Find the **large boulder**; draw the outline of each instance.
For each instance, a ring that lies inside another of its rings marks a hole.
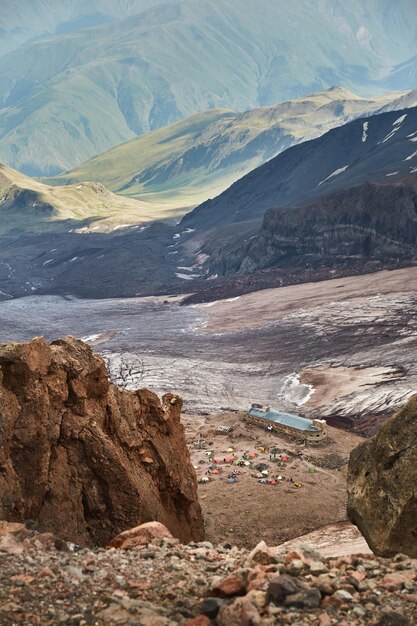
[[[417,558],[417,394],[408,403],[401,411],[386,422],[377,435],[361,444],[353,450],[350,457],[348,479],[348,513],[352,522],[357,525],[375,554],[387,557],[402,553]]]
[[[182,402],[179,397],[167,393],[161,403],[155,394],[145,389],[130,393],[110,383],[103,360],[81,341],[70,337],[48,344],[42,337],[25,344],[14,343],[0,346],[0,519],[15,522],[34,520],[41,531],[48,531],[81,545],[106,545],[117,533],[150,521],[160,521],[182,542],[204,539],[203,516],[198,502],[196,476],[190,461],[180,417]]]

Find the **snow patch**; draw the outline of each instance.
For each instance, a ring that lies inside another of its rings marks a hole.
[[[399,171],[394,171],[396,172],[393,172],[386,174],[386,178],[387,177],[393,176],[399,174]]]
[[[408,139],[412,142],[417,142],[417,137],[413,137],[413,138]]]
[[[417,156],[417,149],[416,151],[404,159],[404,162],[407,161],[411,160],[415,157]]]
[[[53,261],[53,259],[50,259],[46,261],[43,263],[43,266],[47,265]]]
[[[367,141],[368,135],[369,122],[364,122],[363,125],[362,142],[364,143]]]
[[[122,224],[118,225],[113,228],[112,227],[112,232],[118,230],[122,228],[125,228],[129,226],[129,224]]]
[[[324,183],[334,177],[339,175],[344,172],[348,169],[349,165],[347,165],[338,169],[333,172],[326,178],[320,182],[318,186],[322,185]]]
[[[81,341],[86,342],[94,342],[98,339],[100,338],[101,334],[92,334],[92,335],[81,337]]]
[[[407,116],[407,114],[404,114],[404,115],[397,119],[393,124],[393,126],[401,125],[403,123]]]
[[[397,119],[393,124],[393,130],[380,142],[377,144],[379,145],[382,143],[384,143],[393,137],[400,128],[407,116],[407,114],[405,114]]]
[[[70,263],[74,262],[79,259],[78,258],[77,256],[76,256],[72,258],[69,262]]]
[[[199,277],[199,275],[193,274],[186,275],[186,274],[179,273],[175,273],[175,276],[180,279],[185,280],[191,280]]]
[[[300,375],[294,372],[285,378],[281,393],[286,399],[298,406],[301,406],[307,403],[315,391],[313,385],[300,383]]]
[[[415,167],[413,167],[410,171],[410,173],[417,173],[417,166]]]
[[[195,308],[208,308],[213,306],[219,303],[219,301],[213,301],[213,302],[197,304],[198,305],[194,305]]]

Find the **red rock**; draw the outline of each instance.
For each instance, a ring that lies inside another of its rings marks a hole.
[[[243,579],[237,576],[232,576],[223,580],[217,585],[212,589],[211,594],[216,597],[228,597],[232,596],[245,595],[246,591],[246,585]]]
[[[292,561],[297,560],[301,560],[304,564],[307,560],[304,554],[299,550],[290,550],[286,555],[284,559],[284,565],[288,566],[289,565],[290,565]]]
[[[22,545],[18,543],[13,535],[9,534],[4,534],[0,539],[0,552],[4,552],[10,554],[16,554],[14,555],[22,554],[24,550]]]
[[[342,606],[343,602],[342,600],[338,598],[333,595],[334,596],[327,596],[322,600],[321,605],[320,605],[322,609],[331,608],[338,609]]]
[[[186,622],[186,626],[210,626],[211,622],[211,621],[207,616],[203,615],[199,615],[191,619]]]
[[[38,572],[37,577],[38,578],[53,577],[54,575],[51,569],[49,568],[43,568]]]
[[[124,549],[136,547],[143,547],[150,543],[155,539],[172,538],[172,535],[164,525],[158,522],[148,522],[137,527],[124,531],[112,539],[108,545],[110,547]]]
[[[0,519],[0,538],[6,534],[25,536],[31,534],[24,524],[21,523],[9,522]]]
[[[330,616],[326,613],[324,613],[319,616],[319,622],[320,626],[331,626],[332,622],[332,620]]]
[[[172,394],[166,394],[161,401],[154,393],[146,390],[131,392],[110,384],[104,361],[80,340],[69,337],[49,344],[41,337],[26,344],[13,343],[0,346],[0,411],[3,427],[0,434],[0,464],[5,470],[0,476],[0,519],[17,522],[32,518],[42,532],[47,532],[82,546],[105,545],[118,533],[151,520],[158,520],[183,542],[204,540],[204,524],[198,499],[196,475],[190,461],[180,417],[182,400]],[[144,459],[152,458],[153,463],[144,463],[140,450],[149,450]]]
[[[26,575],[22,574],[18,574],[18,575],[13,576],[10,578],[11,582],[15,583],[28,584],[32,583],[35,578],[34,576]]]
[[[410,571],[405,572],[393,572],[384,576],[382,583],[382,586],[389,591],[393,591],[402,589],[404,583],[416,579],[416,574]]]
[[[350,572],[349,571],[349,576],[353,578],[358,582],[362,582],[365,579],[366,575],[364,572],[354,570]]]

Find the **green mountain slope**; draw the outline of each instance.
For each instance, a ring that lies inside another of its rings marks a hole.
[[[110,232],[124,225],[144,223],[154,220],[156,216],[162,219],[167,217],[165,211],[130,198],[117,196],[98,183],[83,183],[76,185],[53,187],[43,184],[5,166],[0,164],[0,235],[25,232],[38,233],[49,231],[64,231],[74,228],[81,229],[80,232],[95,231]]]
[[[258,108],[242,114],[225,110],[211,110],[126,142],[68,172],[46,181],[51,184],[65,184],[86,181],[99,181],[117,193],[138,198],[144,201],[161,204],[167,207],[184,207],[198,204],[219,194],[233,182],[245,174],[294,144],[317,137],[331,129],[357,117],[369,114],[381,108],[403,108],[405,97],[410,107],[413,100],[417,106],[417,92],[402,94],[389,94],[371,99],[363,99],[342,88],[333,88],[327,91],[273,106]]]
[[[210,108],[229,108],[242,111],[292,98],[340,84],[363,94],[379,91],[378,81],[415,53],[415,25],[417,21],[417,3],[406,0],[366,0],[351,0],[348,6],[339,0],[220,0],[185,0],[152,7],[142,12],[120,19],[37,42],[0,57],[0,160],[32,175],[52,175],[71,168],[120,142]],[[104,14],[105,1],[92,3]],[[139,10],[141,3],[137,0],[132,8]],[[125,6],[120,0],[114,5]]]

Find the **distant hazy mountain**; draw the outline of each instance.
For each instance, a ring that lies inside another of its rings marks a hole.
[[[48,181],[53,184],[74,183],[85,181],[99,181],[117,193],[137,197],[147,202],[158,203],[168,207],[185,207],[197,204],[222,192],[236,180],[294,144],[319,136],[331,129],[357,117],[368,115],[378,110],[391,110],[417,104],[417,91],[402,94],[394,93],[370,99],[363,99],[343,88],[333,88],[327,91],[277,105],[254,109],[245,113],[213,109],[169,126],[143,135],[108,151],[73,170]]]
[[[87,0],[31,0],[2,0],[0,14],[0,55],[5,54],[29,42],[58,36],[103,24],[113,20],[137,13],[151,6],[162,4],[165,0]]]
[[[379,91],[381,82],[391,70],[414,55],[417,17],[417,3],[406,0],[352,0],[348,3],[337,0],[186,0],[141,9],[156,2],[133,0],[96,0],[87,3],[75,0],[60,3],[44,0],[9,0],[0,12],[0,21],[3,50],[15,50],[0,57],[0,160],[31,175],[52,175],[71,168],[123,141],[210,108],[229,108],[242,111],[298,97],[339,84],[362,94]]]
[[[393,89],[397,85],[402,85],[401,89],[409,88],[414,89],[417,84],[417,54],[407,61],[395,67],[389,76],[386,82],[387,87]]]

